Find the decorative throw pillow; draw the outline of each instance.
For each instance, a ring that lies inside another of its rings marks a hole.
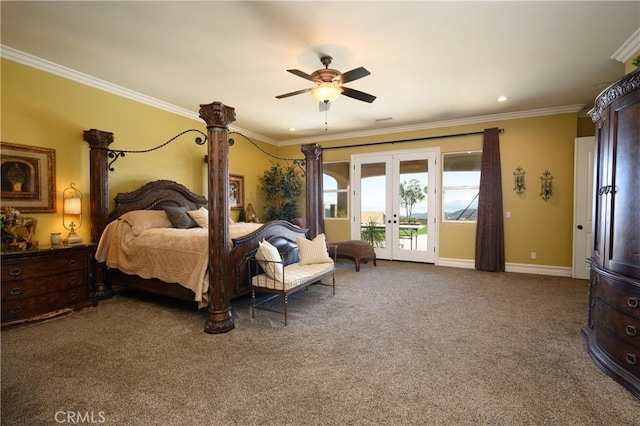
[[[198,225],[191,217],[188,213],[188,207],[174,207],[163,207],[163,209],[173,226],[174,227],[180,229],[185,229],[198,227]]]
[[[282,260],[281,256],[277,248],[264,239],[262,242],[259,242],[259,247],[255,256],[264,271],[268,277],[275,280],[282,281],[284,276],[283,273],[283,263],[269,263],[264,261],[277,262],[281,262]]]
[[[132,231],[135,236],[138,236],[143,231],[147,229],[160,228],[171,228],[172,224],[163,210],[135,210],[124,214],[118,219],[125,221],[132,227]]]
[[[199,209],[195,210],[188,211],[188,215],[196,222],[199,227],[204,228],[208,228],[208,210],[204,207],[200,207]]]
[[[297,237],[297,242],[299,249],[299,264],[303,265],[323,263],[332,263],[333,261],[328,253],[325,236],[324,234],[318,234],[312,241],[301,237]]]

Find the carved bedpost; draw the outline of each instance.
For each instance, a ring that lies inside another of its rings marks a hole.
[[[200,116],[207,124],[209,142],[208,147],[208,196],[209,228],[209,264],[208,268],[209,282],[208,294],[209,298],[208,317],[205,323],[205,333],[223,333],[234,329],[234,321],[231,312],[227,287],[229,280],[229,258],[230,254],[229,241],[229,182],[228,159],[228,125],[235,120],[235,109],[218,102],[200,105]]]
[[[324,225],[323,204],[322,200],[323,194],[322,148],[317,144],[302,145],[301,150],[304,153],[306,162],[306,227],[309,229],[308,236],[312,239],[320,233],[324,232]]]
[[[83,138],[90,146],[90,230],[91,242],[98,243],[101,236],[107,224],[109,209],[108,168],[108,147],[114,140],[114,133],[91,129],[83,132]],[[106,264],[96,262],[92,257],[93,271],[92,283],[95,296],[99,299],[109,298],[114,294],[110,284],[106,282]]]

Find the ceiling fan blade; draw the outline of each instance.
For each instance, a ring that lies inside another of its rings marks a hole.
[[[319,112],[324,112],[329,110],[330,108],[330,102],[319,102]]]
[[[295,75],[308,80],[313,81],[314,81],[311,75],[308,74],[302,71],[295,69],[288,69],[287,71]]]
[[[366,102],[371,103],[376,99],[376,96],[371,95],[357,90],[348,88],[343,86],[342,88],[343,90],[342,95]]]
[[[308,89],[304,89],[293,92],[288,93],[276,96],[277,99],[280,99],[296,95],[308,92],[312,89],[310,88],[306,88]]]
[[[362,67],[358,67],[360,68],[357,68],[342,74],[341,79],[342,77],[342,84],[347,83],[367,76],[371,74],[369,71]]]

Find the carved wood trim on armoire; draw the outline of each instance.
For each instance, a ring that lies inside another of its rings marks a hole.
[[[588,351],[594,362],[606,373],[640,399],[640,192],[638,188],[640,181],[640,69],[636,69],[602,92],[596,99],[595,106],[589,113],[596,125],[596,145],[594,179],[593,248],[590,260],[591,267],[589,293],[588,323],[582,330],[588,341]]]

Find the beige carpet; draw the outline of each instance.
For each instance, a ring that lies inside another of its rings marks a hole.
[[[363,265],[360,273],[354,273],[352,262],[339,262],[337,295],[331,296],[327,287],[315,286],[290,298],[290,324],[285,328],[279,315],[259,310],[252,320],[247,298],[232,302],[236,329],[220,336],[203,333],[206,311],[196,311],[192,305],[125,291],[95,307],[53,321],[1,332],[2,425],[57,425],[69,415],[107,425],[514,425],[639,425],[640,402],[605,374],[590,360],[580,329],[586,322],[588,289],[586,281],[512,273],[492,273],[381,260],[378,267]]]

